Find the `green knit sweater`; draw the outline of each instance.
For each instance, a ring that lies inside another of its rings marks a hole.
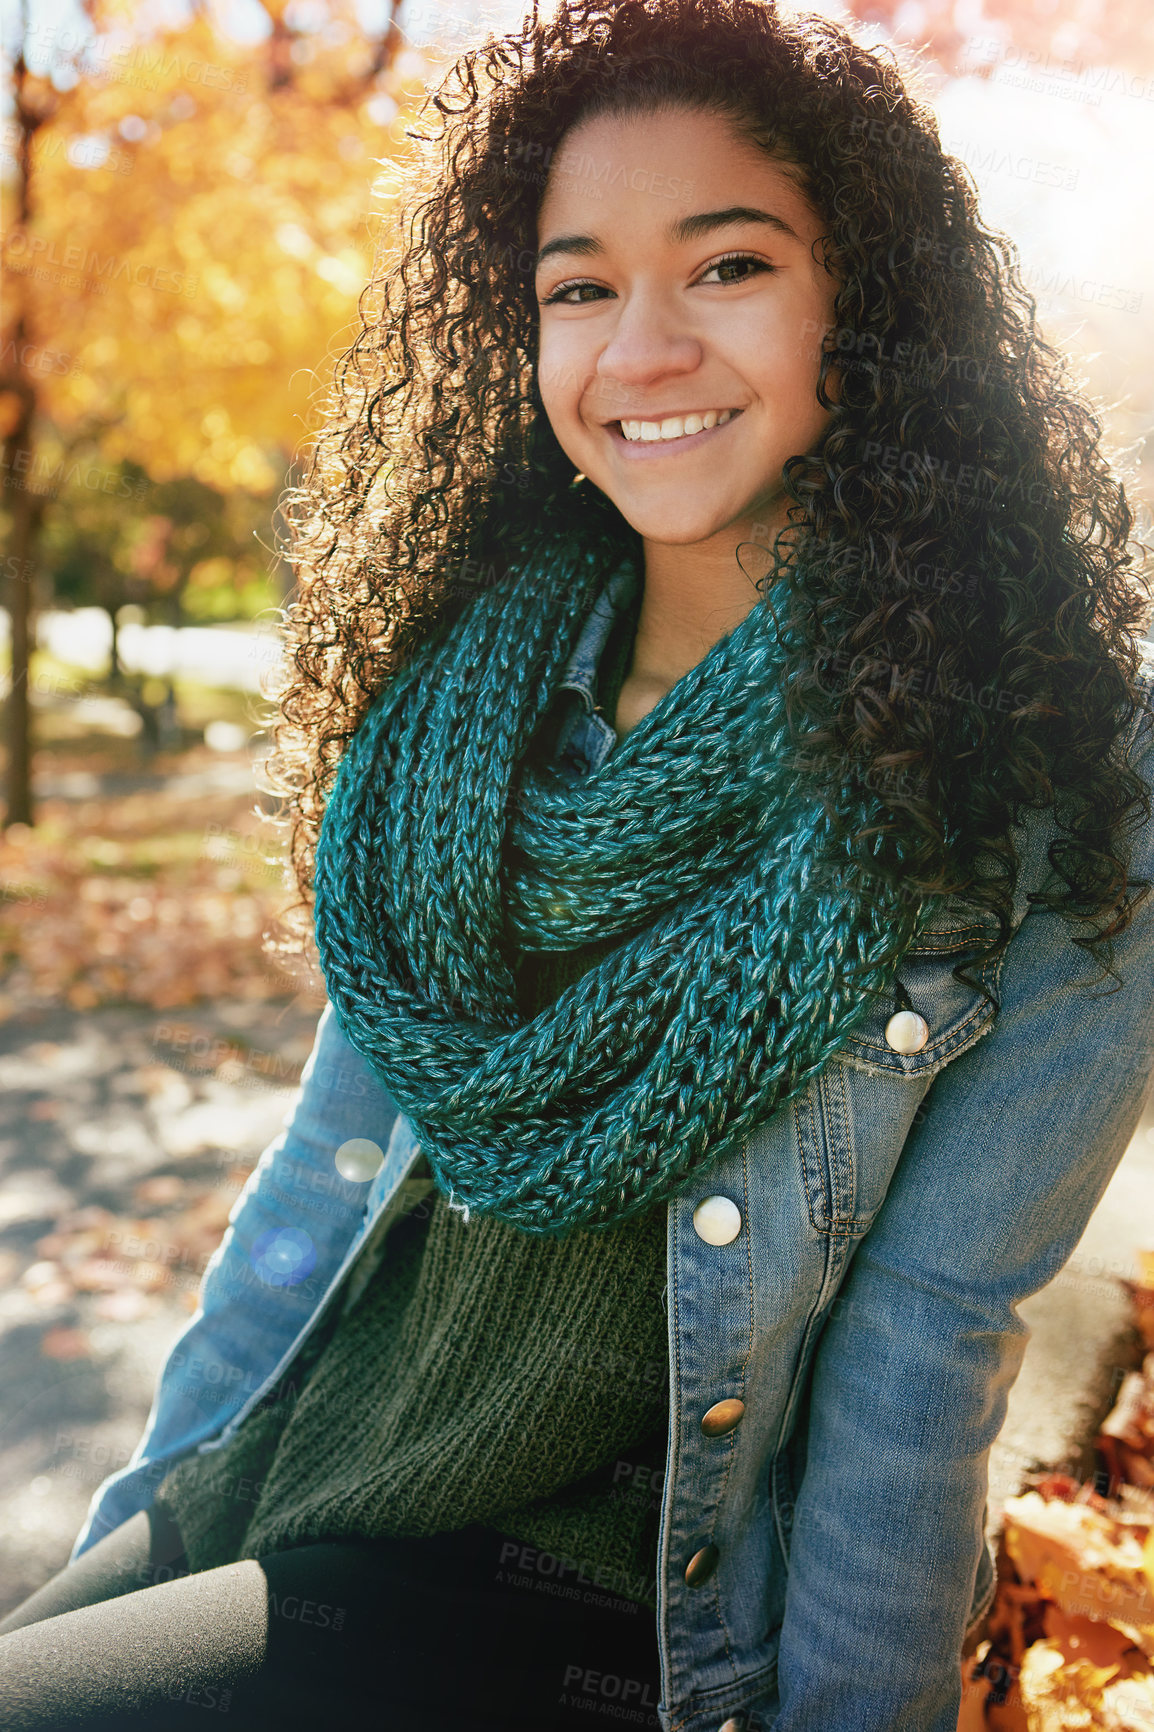
[[[625,1597],[654,1606],[660,1495],[668,1423],[665,1208],[659,1208],[608,1231],[537,1239],[489,1218],[465,1220],[436,1192],[390,1229],[382,1259],[350,1309],[334,1301],[276,1385],[221,1449],[177,1463],[156,1494],[178,1523],[194,1570],[320,1541],[442,1533],[478,1522],[580,1565],[586,1577]],[[566,954],[521,956],[517,976],[523,1010],[532,1015],[617,941],[611,937]],[[601,710],[613,714],[636,610],[606,644],[598,671]]]

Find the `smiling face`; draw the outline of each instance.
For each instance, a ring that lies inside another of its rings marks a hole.
[[[813,448],[830,416],[816,399],[821,332],[832,324],[836,283],[809,250],[826,227],[787,173],[734,131],[726,120],[705,110],[681,108],[656,114],[604,115],[577,124],[565,137],[554,159],[538,219],[539,386],[549,421],[564,452],[648,543],[690,545],[717,540],[730,552],[756,523],[782,525],[788,502],[780,483],[785,459]]]

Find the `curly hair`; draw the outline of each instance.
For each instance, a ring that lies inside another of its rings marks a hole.
[[[1149,584],[1132,565],[1134,514],[1101,445],[1101,424],[1060,354],[1040,337],[1012,241],[982,224],[968,171],[942,149],[936,122],[889,50],[868,48],[823,16],[780,17],[766,0],[560,0],[553,15],[465,51],[425,100],[441,123],[413,138],[394,257],[383,257],[361,299],[359,333],[340,359],[305,473],[283,502],[296,585],[287,609],[271,777],[292,820],[291,863],[307,910],[321,816],[340,754],[372,700],[421,638],[449,621],[481,584],[500,583],[548,524],[616,558],[642,541],[604,493],[573,485],[573,470],[547,419],[537,383],[536,223],[553,154],[574,124],[598,115],[691,106],[722,116],[795,179],[823,223],[823,263],[836,276],[835,327],[821,335],[817,398],[831,414],[815,450],[790,457],[782,474],[789,519],[764,556],[783,592],[795,646],[785,668],[796,763],[832,813],[847,788],[868,786],[881,804],[872,866],[915,897],[960,895],[996,917],[997,931],[964,969],[993,960],[1009,941],[1019,862],[1010,832],[1025,806],[1055,808],[1050,860],[1062,885],[1030,898],[1077,923],[1076,941],[1113,964],[1113,945],[1149,889],[1117,851],[1128,812],[1151,809],[1144,781],[1112,749],[1138,707],[1139,636],[1150,615]]]

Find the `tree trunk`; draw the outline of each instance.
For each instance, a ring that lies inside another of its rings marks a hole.
[[[38,400],[35,377],[26,362],[28,343],[35,333],[30,329],[25,300],[26,280],[17,277],[15,299],[18,309],[11,323],[13,363],[1,382],[19,401],[18,419],[4,439],[4,501],[11,514],[12,532],[6,597],[11,629],[11,684],[5,708],[4,729],[8,754],[6,798],[3,825],[33,822],[31,779],[31,737],[28,683],[31,645],[32,582],[37,568],[37,545],[45,501],[32,491],[34,432]],[[32,218],[31,139],[47,115],[33,107],[29,97],[29,75],[23,49],[28,30],[28,0],[23,0],[19,13],[19,47],[13,59],[13,106],[18,129],[15,152],[17,163],[16,228],[25,233]]]
[[[109,655],[110,659],[107,680],[108,685],[114,689],[119,687],[123,678],[123,670],[119,657],[118,624],[119,603],[107,603],[106,608],[110,623],[111,631]]]
[[[10,621],[11,683],[5,707],[5,741],[7,752],[6,803],[2,825],[33,822],[31,779],[31,738],[28,682],[30,669],[32,580],[36,569],[36,544],[41,512],[31,490],[33,398],[30,392],[22,398],[20,419],[4,443],[4,490],[12,524],[5,600]]]

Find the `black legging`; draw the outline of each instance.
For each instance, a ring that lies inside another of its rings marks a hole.
[[[255,1732],[355,1723],[354,1715],[384,1732],[421,1726],[431,1732],[552,1732],[552,1728],[587,1732],[608,1711],[619,1725],[656,1728],[659,1676],[653,1612],[590,1585],[549,1555],[480,1526],[436,1538],[311,1545],[191,1574],[175,1527],[152,1510],[133,1517],[69,1565],[0,1623],[0,1725],[8,1732],[169,1732],[190,1727]]]

